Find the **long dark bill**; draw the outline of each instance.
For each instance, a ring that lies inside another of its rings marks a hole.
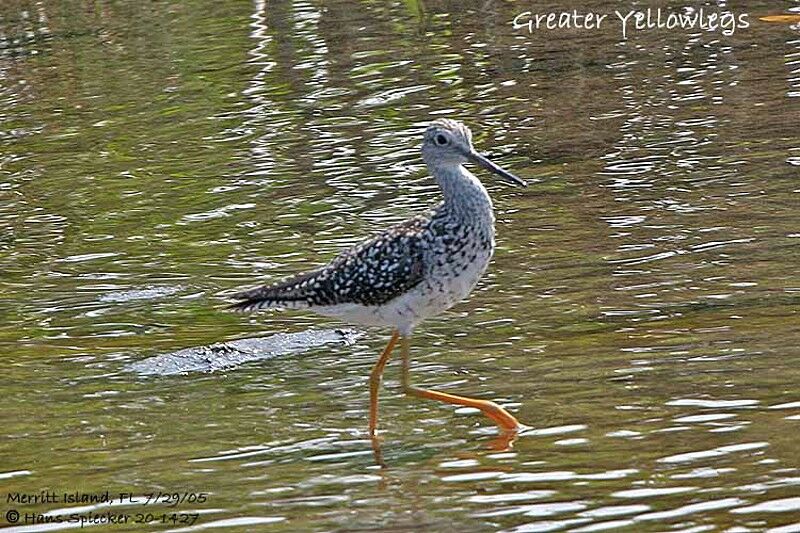
[[[506,180],[512,183],[523,187],[528,186],[526,182],[508,171],[497,165],[481,154],[472,150],[467,156],[469,160],[494,173],[502,177]]]

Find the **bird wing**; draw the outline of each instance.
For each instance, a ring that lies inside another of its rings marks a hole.
[[[234,299],[242,300],[230,306],[233,310],[245,311],[274,307],[303,308],[344,304],[379,305],[387,302],[416,286],[423,278],[423,257],[421,241],[429,220],[421,216],[407,220],[380,233],[364,242],[342,252],[329,263],[321,268],[294,276],[272,285],[257,288],[235,294]]]

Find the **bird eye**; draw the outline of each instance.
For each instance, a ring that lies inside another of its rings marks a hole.
[[[442,146],[446,145],[448,142],[447,138],[442,134],[437,134],[435,137],[435,141],[437,145]]]

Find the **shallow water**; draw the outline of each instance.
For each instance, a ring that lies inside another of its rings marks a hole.
[[[643,531],[800,530],[800,315],[800,240],[799,28],[754,20],[774,7],[750,2],[751,26],[728,37],[707,32],[649,30],[622,39],[615,23],[593,32],[558,30],[529,35],[509,23],[525,6],[518,3],[385,3],[41,2],[13,0],[0,3],[0,350],[3,360],[0,457],[0,523],[8,509],[62,516],[77,503],[9,504],[10,493],[134,493],[138,502],[112,507],[122,513],[201,513],[192,528],[319,530],[591,531],[616,528]],[[334,321],[299,312],[238,316],[222,311],[224,292],[320,265],[346,246],[433,203],[437,193],[418,156],[419,134],[436,116],[460,117],[475,129],[475,143],[501,164],[536,183],[524,190],[506,187],[481,172],[498,211],[498,250],[489,272],[469,301],[419,328],[413,343],[413,378],[416,384],[495,399],[532,427],[506,450],[499,449],[492,426],[473,412],[404,398],[396,364],[389,365],[381,398],[384,468],[377,467],[366,431],[367,375],[390,332],[372,329],[350,346],[328,346],[212,373],[146,377],[125,369],[149,357],[239,339],[342,326]],[[144,505],[143,496],[156,493],[207,493],[206,502]],[[166,523],[116,525],[114,532],[184,528]],[[592,10],[613,14],[616,4],[597,2]],[[106,511],[101,504],[75,512]]]

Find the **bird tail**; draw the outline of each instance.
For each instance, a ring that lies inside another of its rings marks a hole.
[[[230,305],[228,309],[240,312],[249,312],[263,309],[276,308],[301,309],[311,307],[312,300],[309,288],[318,272],[314,271],[296,276],[272,285],[264,286],[244,291],[234,294],[233,298],[239,301]]]

